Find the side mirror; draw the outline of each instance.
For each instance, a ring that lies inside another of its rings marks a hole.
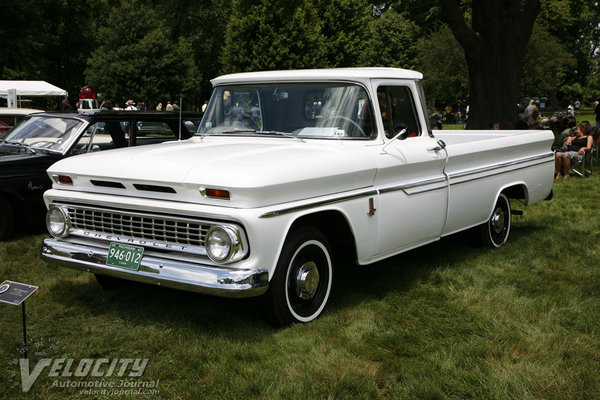
[[[408,136],[408,130],[407,126],[403,123],[399,123],[394,126],[394,137],[396,137],[401,140],[405,140]]]
[[[381,150],[381,154],[387,153],[386,152],[386,148],[397,139],[403,136],[404,135],[406,135],[407,130],[408,129],[404,128],[396,134],[393,138],[391,138],[389,142],[385,145],[383,147]]]

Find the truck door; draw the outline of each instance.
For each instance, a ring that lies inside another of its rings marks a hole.
[[[377,258],[411,248],[438,239],[445,223],[447,208],[448,183],[444,171],[447,154],[444,148],[433,138],[429,136],[427,128],[424,124],[424,114],[420,117],[414,95],[417,85],[398,85],[382,82],[377,89],[378,100],[386,138],[392,138],[405,128],[405,133],[392,141],[386,140],[378,156],[378,170],[374,185],[380,192],[377,209],[378,221],[378,239],[375,253]]]

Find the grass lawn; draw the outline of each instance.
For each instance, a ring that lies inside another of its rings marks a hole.
[[[74,359],[74,366],[86,359],[144,358],[149,360],[142,377],[81,377],[51,376],[51,367],[44,368],[28,393],[22,393],[19,361],[22,344],[21,307],[0,303],[0,385],[3,399],[107,398],[62,384],[92,381],[118,386],[124,382],[153,382],[158,386],[143,393],[126,393],[120,398],[223,399],[349,399],[599,399],[600,391],[600,172],[590,177],[556,181],[554,200],[524,208],[524,216],[514,216],[509,243],[497,251],[475,247],[461,234],[367,267],[338,266],[333,298],[323,316],[309,324],[275,330],[261,318],[261,301],[220,299],[185,292],[133,284],[111,291],[103,291],[91,274],[47,265],[39,257],[41,233],[19,237],[0,245],[0,282],[6,279],[40,286],[39,290],[27,300],[27,311],[30,372],[40,359]]]

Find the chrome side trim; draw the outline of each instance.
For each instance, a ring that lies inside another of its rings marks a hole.
[[[270,211],[259,216],[259,218],[270,218],[282,215],[328,205],[366,197],[398,191],[404,191],[416,188],[448,181],[450,185],[463,183],[472,180],[481,179],[485,177],[478,177],[459,182],[452,183],[450,180],[500,169],[529,162],[541,160],[537,163],[520,167],[519,169],[552,161],[554,159],[545,159],[554,156],[553,151],[539,155],[529,157],[470,170],[439,177],[393,186],[368,191],[352,195],[310,203],[304,205],[278,210]],[[444,189],[447,186],[441,186],[407,194],[409,195],[434,190]],[[494,174],[484,176],[486,177]]]
[[[421,187],[437,183],[446,182],[446,177],[440,175],[440,177],[413,182],[406,184],[379,189],[378,193],[383,194],[396,191],[401,191],[414,188]],[[435,190],[445,188],[445,186],[442,187],[429,189],[423,191]]]
[[[545,160],[546,158],[553,157],[554,153],[553,152],[550,152],[539,155],[525,158],[497,164],[465,171],[451,174],[449,176],[450,179],[454,179],[466,176],[473,175],[494,170],[508,167],[534,161],[544,160],[532,165],[541,164],[547,162],[553,161],[553,158]],[[525,166],[521,168],[528,167]]]
[[[315,202],[299,206],[278,210],[268,212],[263,214],[258,217],[260,218],[270,218],[282,215],[305,210],[322,206],[327,205],[353,200],[365,197],[377,195],[379,191],[375,190],[371,190],[363,192],[352,195],[349,195],[337,198]]]
[[[200,264],[163,258],[158,255],[144,255],[138,271],[130,270],[106,265],[108,247],[100,247],[88,244],[78,244],[59,239],[49,238],[43,239],[41,254],[46,261],[55,265],[64,266],[79,270],[135,281],[221,297],[251,297],[261,295],[267,290],[269,278],[268,271],[264,268],[248,270],[240,270],[221,268]]]

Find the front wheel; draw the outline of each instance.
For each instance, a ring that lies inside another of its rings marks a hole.
[[[498,248],[505,244],[509,236],[511,221],[511,209],[510,202],[507,196],[503,194],[500,194],[494,207],[494,209],[488,221],[479,227],[482,241],[485,246],[493,248]]]
[[[319,230],[312,228],[301,228],[291,234],[284,244],[275,272],[266,295],[268,313],[272,322],[279,326],[285,326],[299,322],[305,323],[313,320],[321,314],[330,296],[333,277],[333,265],[330,247],[326,238]]]

